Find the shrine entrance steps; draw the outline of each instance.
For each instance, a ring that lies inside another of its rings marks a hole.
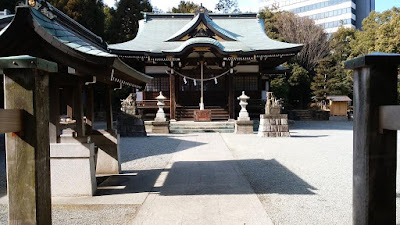
[[[180,134],[189,133],[209,132],[230,133],[234,133],[235,126],[235,122],[223,121],[202,122],[186,121],[178,121],[176,122],[170,122],[170,133]]]
[[[183,106],[181,107],[177,107],[176,112],[176,119],[179,121],[193,121],[194,119],[194,110],[199,109],[199,107],[197,106]],[[219,106],[206,106],[205,109],[211,110],[211,120],[214,121],[227,121],[229,118],[229,114],[228,110],[223,107]]]

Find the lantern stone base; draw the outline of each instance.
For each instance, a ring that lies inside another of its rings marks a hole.
[[[235,124],[235,133],[238,134],[253,134],[253,121],[249,120],[250,121],[236,121]]]
[[[289,127],[288,122],[288,118],[287,114],[268,115],[262,114],[264,115],[260,115],[260,123],[258,131],[258,136],[263,137],[290,137]]]
[[[152,121],[152,133],[157,134],[169,134],[169,121],[161,122],[156,121]]]

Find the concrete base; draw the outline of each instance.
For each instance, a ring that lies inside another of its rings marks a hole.
[[[159,134],[169,134],[169,121],[163,122],[159,122],[153,121],[152,124],[152,133]]]
[[[58,143],[50,145],[50,158],[51,180],[51,193],[53,197],[62,197],[85,196],[93,196],[97,188],[95,172],[94,155],[94,143],[87,144],[85,143]]]
[[[236,121],[235,124],[235,133],[238,134],[253,134],[253,121]]]
[[[96,174],[119,174],[121,170],[121,165],[119,160],[120,156],[119,149],[120,135],[115,133],[115,131],[111,132],[104,130],[95,130],[91,135],[91,139],[94,144],[99,148],[96,155]]]
[[[267,115],[263,114],[261,115],[260,116],[260,123],[258,132],[258,136],[263,137],[290,137],[288,122],[288,118],[287,114]]]

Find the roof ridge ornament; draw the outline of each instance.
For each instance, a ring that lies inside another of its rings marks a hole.
[[[204,7],[202,3],[201,2],[199,9],[196,10],[194,14],[194,16],[197,16],[199,14],[204,14],[208,16],[208,10]]]

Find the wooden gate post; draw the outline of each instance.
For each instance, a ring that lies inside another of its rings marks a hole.
[[[379,107],[385,105],[397,105],[397,66],[400,62],[400,54],[383,54],[374,53],[345,62],[345,68],[354,70],[354,117],[353,150],[353,225],[376,224],[395,224],[396,220],[396,143],[397,139],[396,130],[379,130]]]
[[[57,64],[41,59],[27,56],[12,57],[0,58],[0,67],[4,72],[5,109],[23,109],[22,132],[6,134],[7,191],[9,200],[9,224],[41,224],[46,225],[51,224],[51,203],[50,180],[50,167],[49,126],[49,72],[57,72]]]

